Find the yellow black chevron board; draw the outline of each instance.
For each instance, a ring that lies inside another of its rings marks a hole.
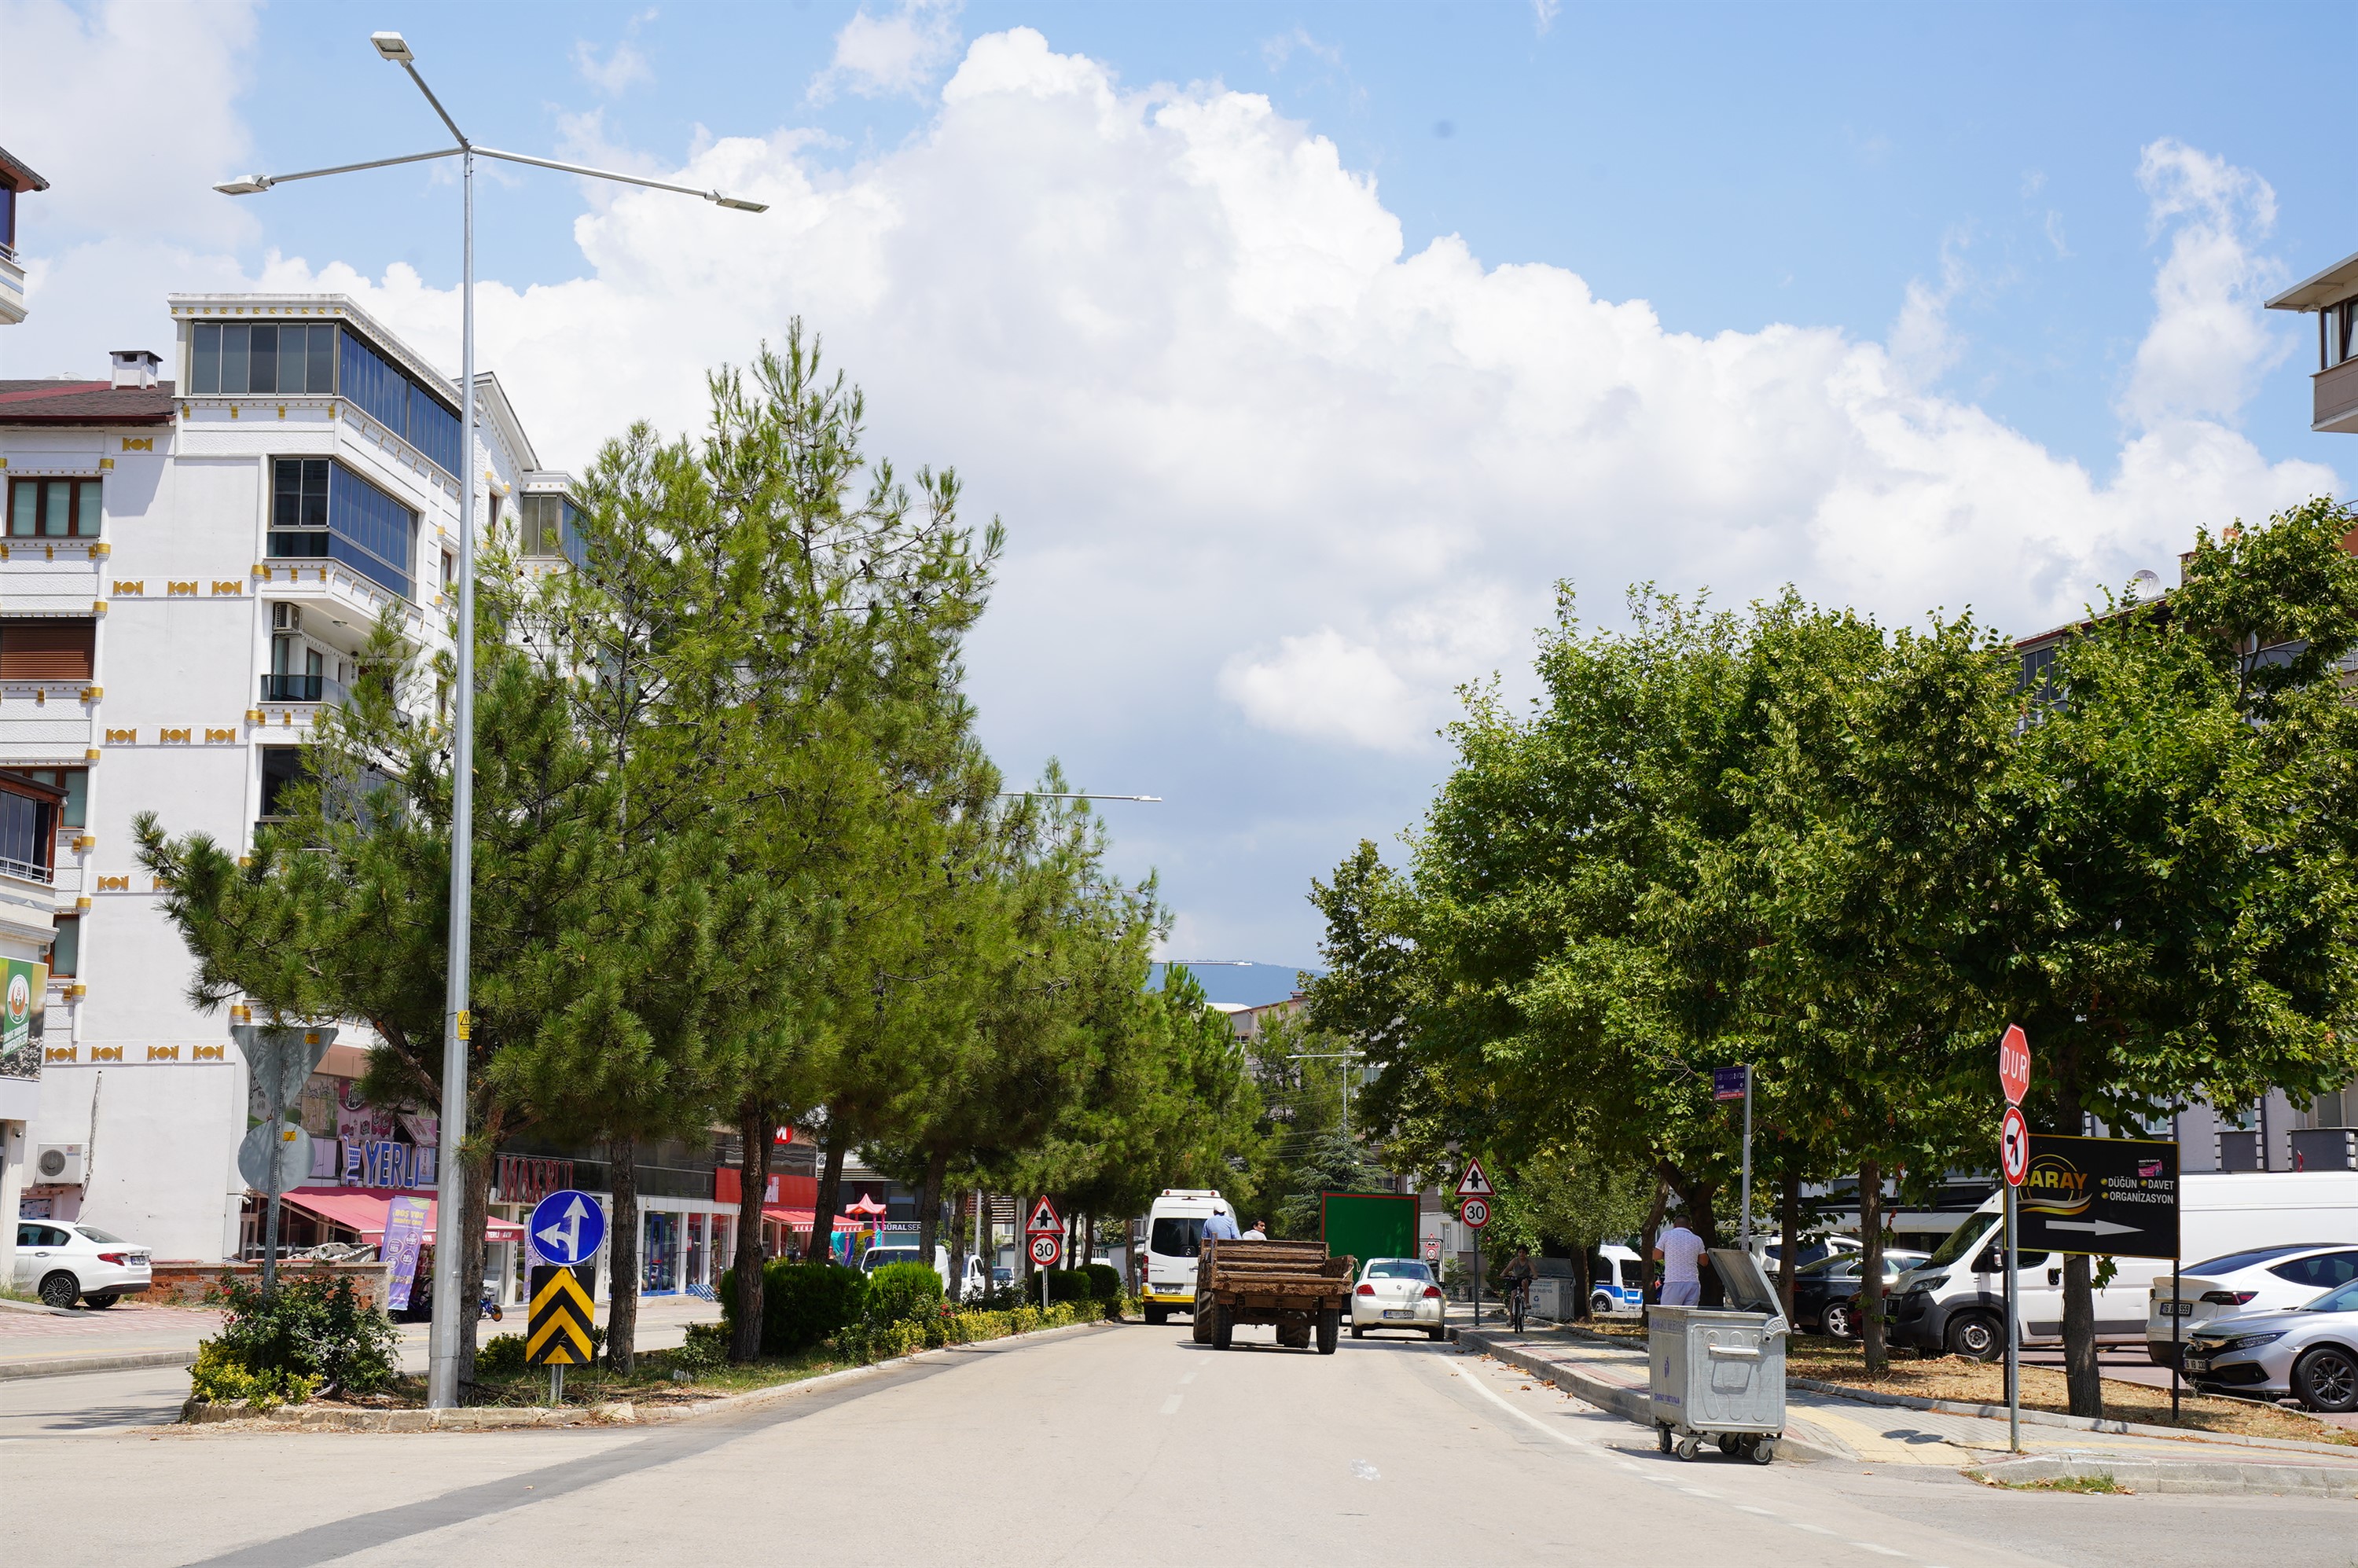
[[[553,1366],[585,1365],[591,1359],[591,1329],[594,1314],[590,1265],[573,1267],[545,1265],[533,1267],[530,1276],[530,1300],[526,1344],[528,1364]]]

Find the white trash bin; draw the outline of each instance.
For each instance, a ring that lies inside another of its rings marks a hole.
[[[1725,1453],[1768,1464],[1784,1422],[1785,1346],[1789,1328],[1757,1260],[1739,1249],[1711,1252],[1733,1305],[1718,1309],[1655,1305],[1648,1309],[1650,1410],[1662,1450],[1693,1460],[1708,1437]]]

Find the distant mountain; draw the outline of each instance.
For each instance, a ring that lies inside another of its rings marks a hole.
[[[1287,1000],[1300,986],[1301,974],[1320,975],[1325,971],[1289,965],[1246,961],[1184,963],[1212,1001],[1256,1006]],[[1157,963],[1152,967],[1147,989],[1153,990],[1162,989],[1166,964]]]

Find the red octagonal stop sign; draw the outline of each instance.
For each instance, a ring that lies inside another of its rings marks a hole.
[[[2030,1055],[2026,1034],[2018,1025],[2008,1025],[2002,1039],[1999,1054],[1999,1075],[2003,1090],[2008,1104],[2018,1105],[2026,1095],[2029,1085]]]

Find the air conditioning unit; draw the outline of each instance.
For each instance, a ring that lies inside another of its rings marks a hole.
[[[81,1184],[84,1178],[84,1151],[82,1145],[47,1145],[38,1147],[35,1162],[35,1181],[46,1184]]]
[[[302,623],[300,605],[282,602],[275,602],[271,605],[272,627],[273,632],[300,632]]]

